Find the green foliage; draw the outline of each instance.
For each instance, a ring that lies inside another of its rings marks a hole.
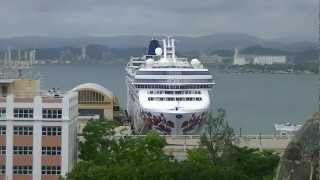
[[[237,139],[236,138],[232,128],[224,121],[226,113],[223,109],[219,109],[216,117],[209,115],[208,125],[208,129],[206,134],[202,136],[201,140],[202,148],[205,148],[210,159],[213,163],[222,167],[230,168],[247,176],[252,179],[262,180],[269,177],[272,177],[276,167],[279,161],[279,155],[271,151],[260,151],[257,149],[252,149],[245,147],[238,147],[234,145]],[[194,155],[190,157],[197,157],[197,159],[201,159],[198,154],[197,156]]]
[[[80,142],[80,159],[89,161],[93,161],[97,163],[103,163],[107,160],[108,156],[105,156],[110,152],[109,149],[112,146],[117,142],[113,139],[109,137],[114,134],[113,129],[116,125],[116,124],[110,121],[103,120],[99,120],[97,121],[93,121],[88,123],[86,127],[83,130],[83,131],[82,135],[85,140],[84,142]]]
[[[74,169],[67,177],[68,180],[153,180],[192,180],[196,179],[221,180],[265,180],[272,177],[274,168],[276,167],[279,159],[277,155],[272,152],[245,148],[240,148],[233,145],[235,138],[233,131],[224,121],[225,115],[225,111],[219,110],[216,116],[210,115],[207,134],[200,139],[202,143],[200,147],[187,152],[187,159],[183,161],[177,161],[171,156],[165,154],[163,150],[166,145],[165,139],[152,132],[143,137],[125,137],[117,138],[113,137],[113,130],[114,125],[109,122],[103,121],[95,121],[91,122],[84,128],[83,135],[85,142],[80,144],[80,153],[81,161],[79,161]]]
[[[225,156],[230,152],[228,150],[232,149],[234,140],[235,140],[235,136],[232,128],[226,123],[224,121],[226,114],[225,110],[221,109],[219,109],[216,116],[215,117],[211,114],[209,114],[207,132],[201,138],[201,145],[205,146],[208,150],[209,155],[211,160],[217,163],[219,161],[223,159],[219,158]]]

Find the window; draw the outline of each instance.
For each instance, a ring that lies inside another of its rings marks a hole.
[[[25,135],[23,136],[33,135],[33,127],[29,126],[14,126],[14,135]]]
[[[0,174],[3,175],[6,173],[6,166],[4,165],[0,165]]]
[[[5,155],[6,153],[6,146],[5,145],[1,145],[0,148],[0,155]]]
[[[169,97],[148,97],[148,101],[202,101],[202,98],[200,97],[175,97],[177,98]]]
[[[49,126],[47,127],[42,127],[42,135],[45,136],[61,136],[61,127]]]
[[[61,173],[61,167],[59,166],[42,166],[42,175],[60,175]]]
[[[62,109],[60,108],[56,109],[43,109],[42,112],[42,116],[43,118],[52,119],[61,119],[62,117]]]
[[[33,109],[31,108],[14,108],[14,117],[17,118],[33,118]]]
[[[6,126],[0,126],[0,135],[6,135]]]
[[[6,109],[4,108],[0,108],[0,118],[5,118],[6,116]]]
[[[13,151],[15,155],[32,155],[32,153],[33,147],[31,146],[14,146]]]
[[[78,96],[79,105],[80,104],[104,104],[105,102],[105,96],[103,94],[96,92],[88,90],[81,90],[83,91],[79,91]]]
[[[32,166],[13,166],[13,174],[32,174]]]
[[[57,155],[61,155],[61,147],[42,147],[42,155],[46,155],[50,156]]]

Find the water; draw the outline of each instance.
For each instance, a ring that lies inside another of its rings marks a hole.
[[[317,76],[313,75],[298,75],[250,74],[237,74],[217,73],[214,69],[210,69],[217,84],[213,91],[212,105],[214,109],[221,108],[227,110],[227,120],[237,133],[241,127],[243,134],[258,134],[256,133],[271,134],[274,132],[272,124],[286,121],[295,122],[302,122],[311,117],[313,113],[317,110]],[[110,65],[46,65],[36,66],[35,69],[41,73],[41,86],[46,89],[54,87],[58,87],[62,89],[69,90],[79,84],[89,82],[98,83],[104,86],[118,96],[122,107],[125,107],[126,101],[126,97],[125,74],[124,65],[118,64]]]

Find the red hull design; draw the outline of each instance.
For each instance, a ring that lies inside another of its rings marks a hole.
[[[190,114],[180,115],[169,115],[170,119],[168,119],[162,112],[158,115],[150,112],[144,112],[142,113],[144,122],[147,129],[154,129],[165,135],[169,135],[177,131],[181,132],[186,133],[193,130],[197,127],[201,126],[202,124],[206,122],[207,118],[207,114],[208,113],[204,112],[198,115],[196,113]],[[185,119],[190,119],[188,120],[182,121]],[[179,130],[175,128],[179,128],[181,130]],[[187,117],[182,117],[185,116]]]
[[[172,130],[175,126],[175,124],[171,121],[166,119],[162,113],[159,115],[153,115],[149,112],[144,112],[143,115],[143,119],[144,121],[150,129],[153,128],[157,129],[158,130],[167,135],[171,134]]]
[[[207,113],[203,113],[200,115],[196,116],[195,113],[193,113],[191,119],[188,121],[184,121],[182,125],[181,124],[181,128],[183,128],[183,131],[184,133],[194,129],[197,125],[201,125],[201,124],[206,122],[207,120]]]

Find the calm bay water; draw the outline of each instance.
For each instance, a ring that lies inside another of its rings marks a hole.
[[[217,84],[213,90],[212,105],[214,109],[221,108],[227,110],[227,120],[237,133],[241,127],[244,134],[255,134],[260,132],[266,134],[272,134],[274,123],[284,122],[288,121],[293,122],[303,122],[313,114],[317,109],[317,76],[313,75],[285,75],[263,74],[236,74],[218,73],[214,70],[209,68]],[[101,84],[118,96],[122,107],[125,107],[126,101],[126,97],[125,74],[124,65],[118,64],[110,65],[46,65],[36,66],[35,68],[41,75],[41,86],[45,89],[56,87],[66,90],[69,90],[79,84],[89,82]]]

